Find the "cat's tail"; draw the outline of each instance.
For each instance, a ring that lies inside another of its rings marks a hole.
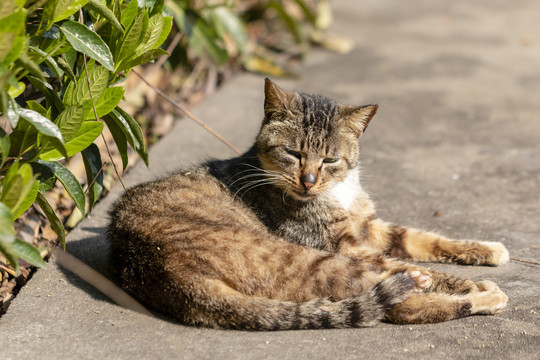
[[[218,328],[228,328],[248,330],[280,330],[363,327],[372,325],[383,318],[395,304],[402,302],[415,287],[415,283],[407,273],[399,273],[385,280],[357,296],[334,302],[327,299],[318,299],[303,303],[285,302],[265,298],[249,296],[236,291],[220,281],[214,280],[206,280],[204,286],[212,296],[207,297],[200,293],[191,298],[191,304],[180,313],[175,314],[188,323]]]

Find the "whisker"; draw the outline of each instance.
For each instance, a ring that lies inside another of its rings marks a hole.
[[[258,187],[268,185],[277,185],[273,180],[265,179],[266,180],[262,181],[251,182],[245,185],[238,190],[236,192],[234,196],[235,197],[237,197],[238,193],[244,190],[240,198],[241,199],[247,192],[252,190]]]

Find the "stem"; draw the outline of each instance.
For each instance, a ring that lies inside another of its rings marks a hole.
[[[189,118],[195,122],[231,149],[238,155],[242,155],[242,152],[228,141],[220,135],[207,125],[197,118],[183,107],[179,104],[173,100],[160,90],[152,85],[143,77],[136,71],[132,69],[131,72],[135,73],[143,82],[151,88],[163,98],[174,106],[182,112]]]

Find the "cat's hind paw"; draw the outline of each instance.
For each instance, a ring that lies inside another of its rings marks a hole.
[[[411,278],[416,281],[417,287],[416,285],[417,290],[423,290],[429,288],[432,284],[432,279],[429,271],[425,269],[409,269],[408,272]]]

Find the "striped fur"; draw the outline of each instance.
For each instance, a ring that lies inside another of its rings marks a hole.
[[[373,204],[358,182],[359,139],[377,110],[377,105],[355,106],[342,105],[322,96],[284,91],[268,80],[265,85],[265,116],[255,145],[242,156],[224,161],[212,161],[130,189],[120,198],[111,211],[109,238],[111,242],[111,265],[122,286],[143,302],[157,310],[175,316],[184,323],[219,328],[267,330],[337,328],[368,326],[384,318],[397,323],[426,323],[444,321],[474,314],[494,314],[505,306],[508,297],[493,283],[473,281],[429,270],[402,260],[437,261],[479,265],[499,265],[509,260],[503,244],[471,241],[454,241],[435,234],[389,224],[377,218]]]

